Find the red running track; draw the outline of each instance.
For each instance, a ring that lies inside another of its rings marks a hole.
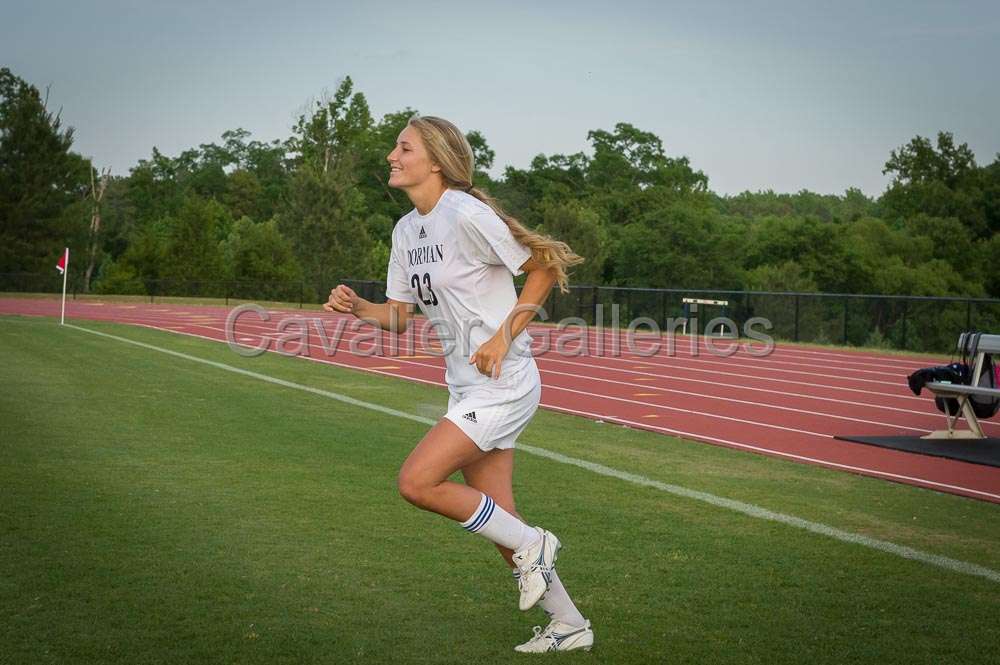
[[[705,442],[818,465],[1000,503],[1000,469],[836,440],[834,435],[917,436],[944,427],[944,420],[928,396],[916,397],[907,389],[905,376],[917,368],[947,362],[944,358],[906,358],[842,350],[822,350],[782,344],[766,357],[754,356],[743,343],[729,358],[710,353],[705,338],[678,337],[672,353],[665,346],[652,356],[647,353],[656,338],[641,337],[631,351],[621,334],[620,355],[611,355],[615,335],[599,329],[558,331],[548,326],[531,326],[536,350],[551,349],[535,356],[543,379],[542,407],[549,409]],[[270,310],[268,322],[249,312],[239,318],[235,334],[238,342],[252,346],[266,342],[270,351],[280,348],[310,360],[444,386],[444,359],[433,354],[436,338],[421,341],[427,322],[419,317],[406,338],[374,333],[370,327],[352,330],[353,317],[295,310]],[[114,321],[226,342],[225,322],[230,309],[217,307],[108,303],[75,301],[66,303],[68,318]],[[54,300],[0,299],[0,313],[58,317],[59,303]],[[984,422],[987,435],[1000,438],[1000,423]],[[589,354],[557,353],[554,349],[581,351],[585,346]],[[332,346],[338,326],[343,331],[338,346]],[[731,339],[715,343],[721,349],[736,344]],[[318,327],[327,337],[325,349]],[[371,353],[380,344],[382,353]]]

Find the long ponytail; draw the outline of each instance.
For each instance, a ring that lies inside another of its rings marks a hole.
[[[554,272],[561,292],[567,293],[569,277],[567,269],[584,262],[584,258],[574,253],[568,244],[528,229],[515,218],[505,212],[493,197],[472,185],[474,163],[472,150],[466,138],[456,126],[444,119],[431,116],[414,116],[407,122],[420,133],[433,162],[441,166],[441,175],[448,187],[466,192],[490,207],[509,228],[515,240],[529,248],[535,261]]]

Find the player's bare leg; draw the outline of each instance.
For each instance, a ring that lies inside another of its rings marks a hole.
[[[515,649],[524,652],[558,650],[588,649],[592,647],[594,638],[589,622],[585,619],[574,604],[559,577],[557,571],[553,570],[548,591],[542,597],[539,604],[552,621],[544,630],[539,629],[531,640],[519,646]],[[492,497],[498,506],[524,521],[516,510],[512,486],[514,459],[513,449],[491,451],[482,458],[462,469],[463,477],[468,485]],[[513,569],[516,579],[519,575],[519,571],[512,561],[513,550],[497,544],[497,548],[507,565]]]
[[[548,589],[560,545],[556,537],[544,529],[531,527],[496,503],[492,497],[470,486],[448,480],[450,475],[479,461],[489,454],[483,451],[456,425],[447,419],[442,419],[425,436],[402,465],[398,480],[399,493],[412,504],[458,521],[468,531],[481,534],[493,543],[513,551],[512,560],[520,570],[519,586],[521,593],[519,607],[525,611],[535,605]]]

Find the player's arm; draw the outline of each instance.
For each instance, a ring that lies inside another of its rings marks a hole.
[[[412,305],[403,302],[390,299],[385,303],[377,304],[366,300],[357,295],[350,287],[342,284],[332,290],[327,303],[322,306],[324,310],[330,312],[336,311],[353,314],[360,319],[373,321],[384,330],[401,334],[406,331],[408,326]]]
[[[547,298],[556,280],[556,271],[547,268],[530,257],[521,267],[527,276],[517,303],[494,336],[477,349],[470,359],[470,364],[475,363],[479,371],[494,378],[499,377],[502,361],[506,356],[512,342],[528,325],[534,318]]]

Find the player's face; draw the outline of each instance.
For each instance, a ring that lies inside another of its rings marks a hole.
[[[418,186],[422,184],[435,173],[439,172],[441,168],[432,162],[418,131],[411,126],[407,126],[399,135],[396,145],[387,157],[390,167],[390,172],[388,184],[393,187],[405,189]]]

